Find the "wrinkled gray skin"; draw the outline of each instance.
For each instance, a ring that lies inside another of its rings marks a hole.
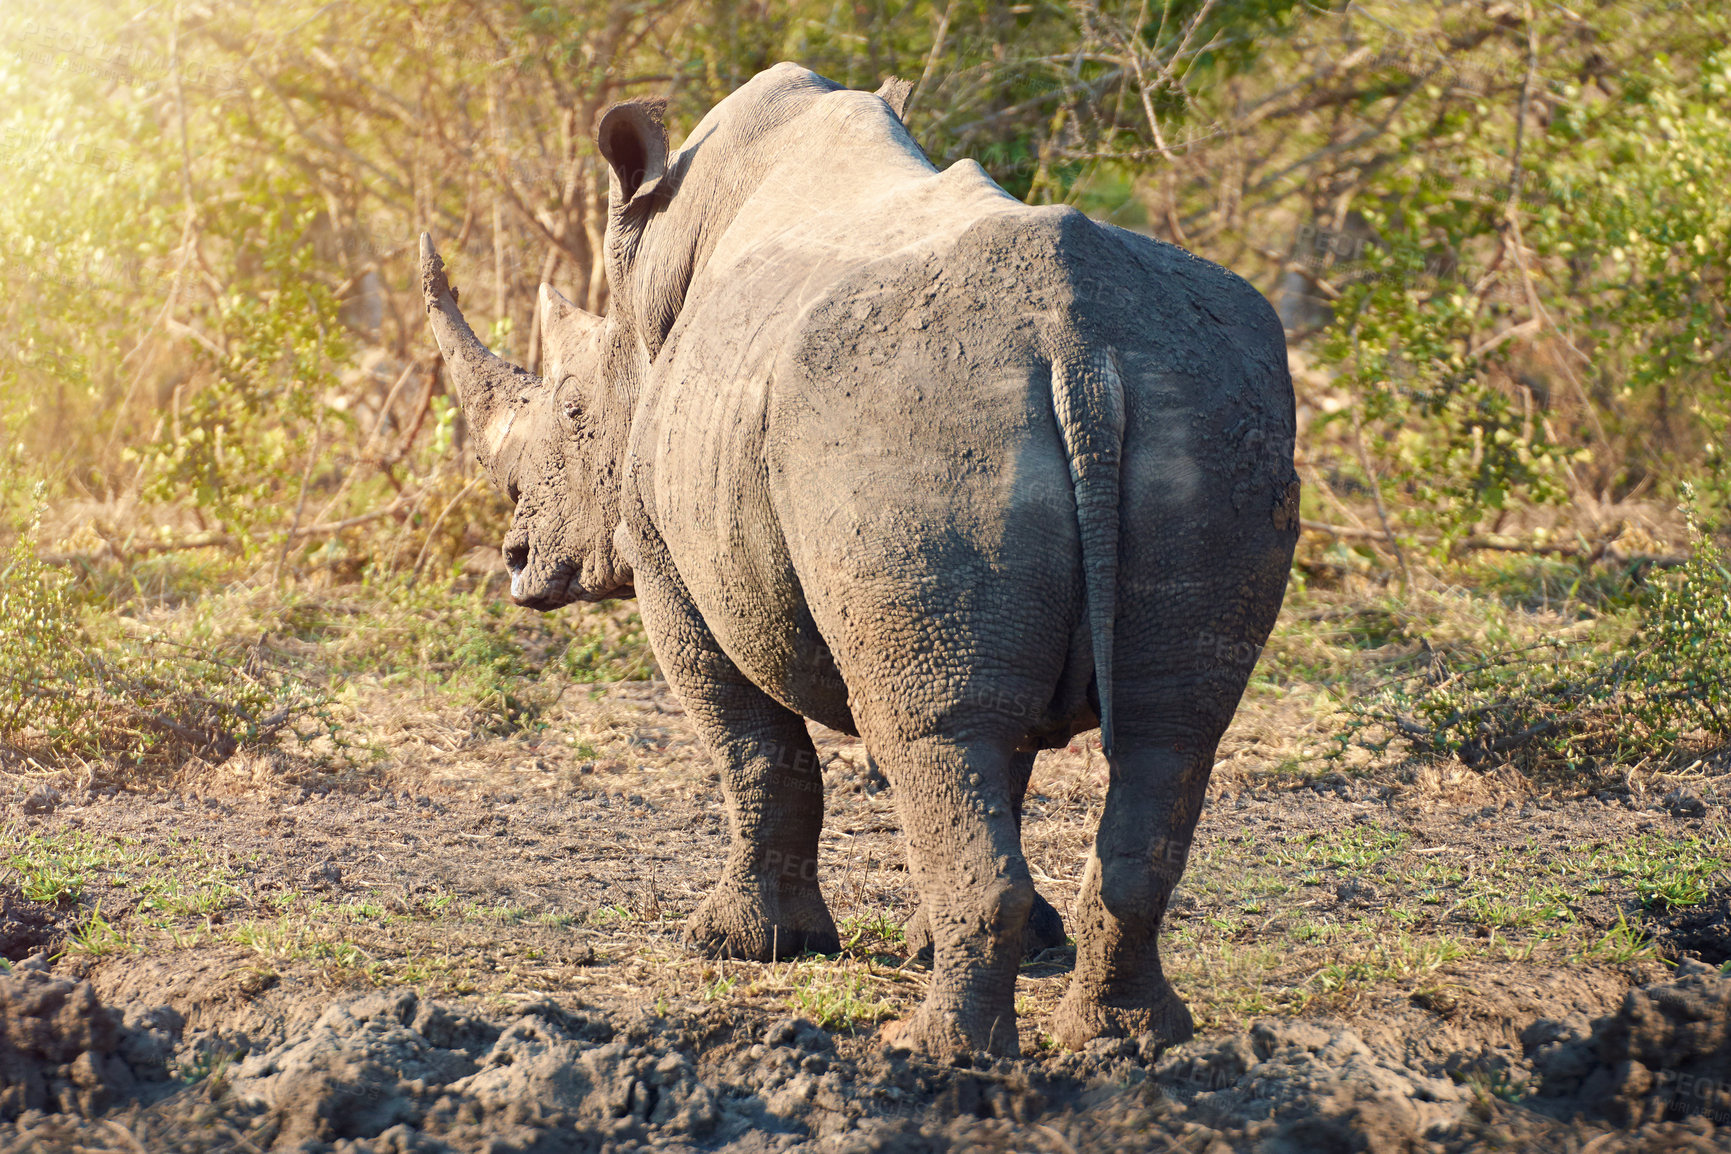
[[[782,63],[723,100],[671,155],[657,105],[630,101],[606,112],[596,134],[613,172],[605,249],[612,311],[595,318],[544,289],[545,381],[492,358],[463,322],[430,241],[422,240],[427,308],[485,465],[517,507],[504,547],[516,602],[540,609],[636,593],[655,654],[719,765],[733,838],[725,875],[688,923],[690,940],[714,954],[758,959],[838,945],[817,881],[823,782],[803,718],[860,736],[895,788],[935,964],[926,1002],[885,1034],[892,1043],[931,1054],[1018,1052],[1013,989],[1029,916],[1040,906],[1036,939],[1063,932],[1035,892],[1020,845],[1019,808],[1034,754],[1100,724],[1111,774],[1103,814],[1074,914],[1077,968],[1050,1031],[1069,1048],[1101,1035],[1189,1038],[1192,1017],[1162,974],[1156,937],[1199,813],[1215,750],[1279,608],[1298,528],[1293,399],[1281,328],[1270,305],[1244,281],[1177,248],[1091,221],[1069,208],[1021,205],[968,160],[937,172],[906,132],[891,101]]]

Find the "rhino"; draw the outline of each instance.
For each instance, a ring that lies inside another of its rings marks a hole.
[[[1064,941],[1063,920],[1036,891],[1020,843],[1021,804],[1036,754],[1098,727],[1110,783],[1072,913],[1077,956],[1067,992],[1046,1028],[1061,1046],[1150,1034],[1163,1046],[1192,1036],[1193,1018],[1163,972],[1157,941],[1169,898],[1183,869],[1218,745],[1282,602],[1299,525],[1292,390],[1281,323],[1248,282],[1180,248],[1096,221],[1067,206],[1025,206],[968,159],[937,170],[902,123],[903,82],[868,94],[783,62],[729,94],[671,151],[661,102],[618,102],[598,117],[594,140],[610,171],[604,255],[609,311],[594,316],[542,286],[543,372],[538,377],[490,353],[465,322],[431,239],[420,241],[423,298],[482,467],[516,508],[502,547],[514,602],[539,610],[634,595],[656,659],[717,766],[732,839],[721,878],[686,923],[689,942],[713,955],[762,960],[840,948],[818,872],[825,785],[806,719],[860,738],[893,787],[921,907],[912,932],[930,942],[933,972],[923,1003],[881,1033],[885,1044],[932,1057],[1020,1053],[1014,984],[1027,939]]]

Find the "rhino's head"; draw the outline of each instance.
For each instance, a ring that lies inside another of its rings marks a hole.
[[[543,337],[543,377],[537,377],[489,352],[466,323],[429,236],[421,236],[422,293],[437,343],[448,367],[479,458],[495,484],[516,506],[503,546],[514,602],[546,612],[574,602],[632,595],[633,571],[620,546],[620,469],[637,384],[652,355],[641,337],[633,292],[622,291],[636,262],[645,220],[664,199],[657,194],[668,156],[659,102],[633,100],[610,108],[597,125],[597,143],[611,170],[609,217],[604,245],[613,303],[607,318],[586,312],[543,283],[538,316]]]
[[[782,64],[761,74],[718,105],[696,126],[682,149],[670,155],[660,100],[630,100],[609,107],[596,125],[596,144],[610,168],[609,206],[603,248],[611,304],[606,318],[590,315],[543,285],[540,318],[546,352],[541,379],[491,354],[465,323],[430,240],[422,236],[422,289],[432,327],[451,374],[480,459],[498,488],[516,504],[513,521],[503,545],[516,603],[547,611],[575,601],[631,595],[633,574],[621,528],[620,472],[639,384],[668,338],[692,283],[736,213],[775,165],[796,152],[778,134],[818,98],[840,87],[798,66]]]
[[[607,321],[575,306],[548,285],[542,285],[539,306],[545,377],[538,377],[493,355],[478,339],[463,317],[431,239],[421,238],[422,288],[433,331],[454,383],[477,456],[495,484],[516,506],[502,549],[511,577],[511,597],[516,603],[546,612],[576,601],[631,595],[632,572],[613,544],[619,518],[617,466],[624,414],[609,411],[601,366]]]

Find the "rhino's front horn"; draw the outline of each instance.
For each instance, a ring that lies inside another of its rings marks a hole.
[[[478,338],[465,320],[445,274],[444,263],[425,232],[420,237],[421,276],[424,302],[435,338],[457,390],[459,403],[472,434],[478,458],[498,488],[514,501],[517,497],[516,466],[528,429],[518,427],[534,391],[542,384],[541,379],[493,354]]]

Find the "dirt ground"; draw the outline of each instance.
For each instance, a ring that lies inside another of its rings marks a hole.
[[[434,701],[418,712],[394,696],[374,762],[337,773],[272,752],[184,770],[172,784],[122,790],[74,775],[12,775],[0,855],[0,1081],[0,1151],[390,1151],[803,1150],[1578,1151],[1731,1149],[1731,890],[1721,779],[1641,781],[1586,797],[1512,776],[1410,765],[1315,775],[1277,757],[1306,722],[1302,701],[1250,702],[1228,736],[1164,943],[1168,970],[1197,1015],[1198,1038],[1161,1054],[1134,1040],[1061,1054],[1042,1031],[1074,958],[1066,948],[1028,960],[1019,985],[1023,1059],[936,1068],[879,1046],[879,1027],[918,1001],[927,975],[898,928],[912,912],[894,800],[850,738],[817,732],[826,763],[825,890],[846,942],[842,955],[761,965],[703,960],[680,946],[680,925],[722,866],[726,826],[713,776],[665,685],[651,681],[569,689],[544,730],[491,738]],[[1103,763],[1086,742],[1041,756],[1030,793],[1024,837],[1038,886],[1063,911],[1074,896],[1102,796]]]

